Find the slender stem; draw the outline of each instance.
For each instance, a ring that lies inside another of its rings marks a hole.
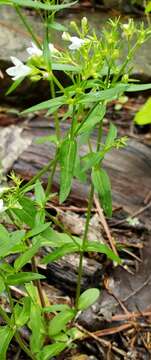
[[[15,9],[21,20],[28,32],[31,36],[34,41],[39,48],[41,48],[41,45],[39,41],[35,35],[34,31],[31,26],[28,22],[26,17],[24,16],[20,10],[19,6],[14,6]]]
[[[24,343],[19,334],[17,330],[16,333],[14,335],[20,347],[32,360],[36,360],[34,356],[29,349],[25,343]],[[11,328],[12,328],[12,324],[11,320],[7,314],[0,305],[0,315],[10,327]],[[9,295],[8,293],[9,298],[11,295],[9,297]]]
[[[26,184],[21,188],[21,191],[24,190],[35,183],[37,179],[38,180],[40,178],[50,169],[54,162],[54,158],[53,160],[50,160],[38,173]]]
[[[46,191],[45,190],[46,197],[49,196],[49,195],[51,192],[52,187],[53,179],[57,165],[58,159],[58,148],[56,151],[55,159],[54,157],[54,162],[52,168],[52,169],[48,178],[48,181]]]
[[[41,284],[40,280],[35,280],[34,282],[37,288],[40,301],[42,308],[44,308],[46,306],[44,297],[43,292],[41,285]],[[38,273],[37,265],[36,264],[35,258],[34,256],[31,260],[32,267],[32,271],[36,273]]]
[[[54,114],[54,119],[55,125],[56,135],[59,142],[61,135],[59,121],[58,114],[56,111]],[[53,98],[55,98],[55,90],[53,78],[51,78],[50,81],[50,89],[52,97]]]
[[[82,244],[82,250],[80,253],[79,267],[78,271],[78,275],[77,286],[76,293],[75,308],[77,312],[78,310],[78,306],[79,298],[81,290],[81,282],[83,266],[83,258],[85,249],[85,245],[87,241],[87,236],[89,228],[89,224],[90,220],[92,205],[93,205],[94,187],[92,183],[89,195],[88,204],[87,215],[85,227]]]
[[[0,315],[10,327],[11,325],[11,321],[9,317],[6,312],[5,312],[1,306],[0,307]]]
[[[35,356],[34,356],[25,343],[20,336],[21,335],[17,332],[16,331],[15,337],[20,347],[32,360],[36,360]]]
[[[76,108],[74,103],[72,113],[72,121],[70,131],[71,139],[73,139],[74,135],[75,124],[76,122],[75,112]]]

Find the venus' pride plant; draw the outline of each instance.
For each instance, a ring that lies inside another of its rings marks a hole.
[[[105,254],[110,260],[120,264],[122,260],[107,245],[98,241],[88,241],[88,232],[94,193],[98,196],[102,209],[108,217],[112,217],[112,199],[110,179],[102,164],[107,153],[114,148],[118,149],[126,144],[127,138],[118,138],[116,127],[111,122],[106,138],[103,133],[103,122],[108,102],[117,98],[127,91],[137,91],[151,88],[151,84],[133,84],[130,78],[131,66],[131,61],[139,46],[151,36],[151,29],[145,29],[143,24],[136,28],[132,19],[126,24],[121,24],[119,20],[110,20],[98,36],[93,29],[89,29],[89,25],[85,16],[81,21],[80,27],[72,20],[69,31],[54,20],[55,13],[62,9],[67,8],[69,4],[56,5],[54,1],[10,0],[0,1],[0,4],[10,5],[14,7],[32,37],[32,41],[27,50],[27,59],[25,64],[12,55],[11,59],[13,64],[6,72],[12,77],[13,83],[7,93],[10,94],[27,77],[32,81],[38,81],[42,79],[49,82],[51,94],[50,99],[25,110],[22,114],[42,110],[47,110],[47,116],[54,114],[55,135],[48,135],[37,140],[38,143],[49,141],[55,144],[56,149],[54,158],[30,180],[27,184],[23,185],[22,180],[13,173],[11,174],[12,186],[1,188],[0,211],[2,216],[16,228],[13,232],[8,231],[4,225],[0,225],[0,293],[6,292],[9,304],[9,312],[5,311],[4,307],[0,305],[0,314],[4,321],[0,328],[1,345],[0,350],[0,359],[5,360],[7,351],[12,338],[16,339],[21,349],[33,360],[46,360],[54,357],[67,348],[70,348],[75,340],[82,336],[75,326],[80,312],[90,306],[98,299],[100,292],[97,288],[88,289],[81,295],[81,284],[84,253],[95,252]],[[42,288],[41,282],[45,277],[38,273],[36,258],[39,249],[47,246],[51,250],[40,260],[45,264],[56,260],[70,253],[79,253],[79,259],[78,278],[75,299],[72,307],[65,304],[50,304]],[[89,175],[90,188],[84,234],[82,239],[67,232],[62,232],[63,226],[58,219],[48,213],[46,209],[47,201],[53,197],[52,187],[53,179],[57,165],[60,169],[59,203],[63,203],[69,196],[71,190],[73,178],[77,178],[81,181],[86,182]],[[21,9],[22,6],[32,7],[40,12],[44,27],[44,33],[43,42],[39,43],[38,37],[33,31]],[[52,42],[51,29],[61,30],[65,46],[64,50],[58,50]],[[24,285],[25,295],[19,300],[13,298],[10,288],[15,285]],[[56,75],[56,70],[61,71],[69,78],[70,84],[65,88]],[[23,340],[20,329],[24,326],[29,328],[29,341]],[[70,119],[70,123],[63,137],[61,129],[61,122]],[[48,171],[48,183],[45,190],[40,180],[42,175]],[[91,136],[93,129],[97,129],[97,141],[96,148],[92,145]],[[127,49],[127,55],[123,62],[122,57],[123,42],[121,36]],[[87,152],[81,156],[80,149],[83,144],[87,144]],[[11,264],[7,261],[7,257],[15,253],[15,260]],[[61,119],[58,114],[62,106],[67,109]],[[31,271],[24,271],[25,265],[31,261]],[[61,232],[55,230],[53,224],[60,228]],[[28,196],[32,191],[33,197]]]

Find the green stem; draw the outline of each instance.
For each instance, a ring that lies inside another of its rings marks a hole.
[[[80,254],[79,267],[78,271],[78,275],[77,286],[76,293],[75,308],[77,312],[78,310],[78,306],[79,298],[81,290],[81,282],[83,266],[83,260],[85,245],[87,241],[87,237],[89,228],[89,224],[90,220],[92,205],[93,205],[94,187],[92,183],[89,195],[88,204],[87,215],[85,227],[82,244],[82,250]]]
[[[20,335],[17,330],[16,333],[14,335],[20,347],[32,360],[36,360],[34,356],[31,352],[27,346],[23,341],[20,336]],[[11,320],[7,314],[0,305],[0,314],[2,318],[3,318],[10,328],[12,328],[12,324]]]
[[[21,188],[21,192],[23,189],[23,191],[27,188],[35,183],[36,181],[37,180],[43,176],[51,167],[54,163],[54,159],[52,160],[51,160],[33,177],[27,184],[22,187]]]
[[[25,343],[20,336],[21,335],[17,332],[16,331],[15,337],[20,347],[32,360],[36,360],[35,356],[34,356]]]
[[[52,187],[53,179],[57,165],[58,159],[58,148],[56,151],[55,159],[54,157],[54,162],[52,167],[52,171],[51,171],[49,176],[48,179],[47,187],[45,193],[47,198],[47,195],[48,197],[51,192]]]
[[[72,121],[70,131],[71,140],[72,138],[73,140],[74,134],[75,125],[76,121],[75,112],[76,108],[74,103],[72,113]]]
[[[54,114],[54,119],[55,125],[56,135],[59,142],[61,136],[60,127],[59,121],[58,114],[56,111]],[[53,98],[55,98],[55,90],[53,78],[51,78],[50,83],[50,89],[52,97]]]
[[[35,35],[34,31],[31,26],[28,22],[26,18],[22,13],[20,10],[19,6],[14,6],[15,9],[21,20],[28,32],[31,36],[36,45],[41,49],[41,45],[39,41]]]

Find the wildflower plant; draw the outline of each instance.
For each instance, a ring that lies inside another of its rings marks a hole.
[[[26,184],[12,172],[11,176],[12,186],[1,189],[0,212],[5,214],[16,228],[13,232],[9,232],[4,225],[0,224],[0,243],[1,247],[0,258],[0,292],[7,294],[10,309],[8,314],[0,305],[0,314],[6,324],[0,327],[1,346],[0,351],[0,359],[6,359],[7,350],[13,337],[29,358],[36,360],[46,360],[52,358],[73,345],[73,341],[83,336],[75,326],[80,312],[90,306],[98,299],[100,292],[97,288],[88,289],[81,295],[81,284],[84,253],[96,252],[105,254],[110,260],[120,264],[121,260],[117,254],[105,244],[98,241],[88,241],[88,232],[94,193],[98,196],[103,211],[108,217],[112,217],[112,199],[110,179],[102,164],[107,153],[114,148],[118,149],[126,145],[127,138],[118,138],[116,126],[111,123],[106,137],[103,136],[103,122],[108,102],[120,97],[126,91],[137,91],[151,88],[150,84],[132,84],[130,79],[131,61],[137,49],[151,34],[151,29],[145,29],[143,25],[137,28],[131,19],[127,24],[120,24],[120,20],[110,20],[105,28],[97,35],[95,31],[90,29],[86,18],[82,18],[80,28],[72,20],[69,31],[63,30],[62,35],[65,45],[64,50],[59,50],[52,44],[51,29],[62,30],[62,26],[54,20],[54,14],[70,5],[65,4],[57,5],[53,1],[11,0],[0,1],[0,4],[10,5],[14,7],[31,35],[32,41],[27,50],[27,59],[24,65],[18,58],[10,57],[14,65],[7,69],[7,73],[12,77],[13,83],[7,93],[11,92],[27,77],[32,81],[46,80],[50,83],[51,99],[23,111],[23,114],[41,110],[47,110],[47,116],[54,114],[55,135],[49,135],[38,140],[38,142],[50,141],[56,145],[55,157]],[[45,277],[39,274],[35,257],[39,249],[46,246],[50,248],[50,252],[41,260],[43,264],[47,264],[60,258],[70,253],[79,253],[79,259],[78,278],[75,299],[72,307],[65,304],[50,304],[42,288],[41,282]],[[88,180],[86,176],[90,175],[90,189],[88,199],[88,205],[83,238],[79,238],[66,231],[61,232],[54,230],[53,223],[63,231],[63,226],[58,219],[48,213],[46,209],[47,202],[53,195],[52,188],[53,178],[58,165],[60,169],[59,203],[63,203],[69,197],[74,177],[84,182]],[[26,5],[40,11],[44,26],[44,35],[43,42],[39,43],[38,37],[33,31],[25,16],[21,11],[21,7]],[[11,286],[20,285],[24,286],[25,294],[19,301],[13,298],[11,291]],[[65,106],[66,111],[61,120],[72,119],[64,136],[61,130],[61,121],[58,115],[59,110]],[[65,88],[56,76],[56,70],[62,71],[70,79],[70,84]],[[27,326],[30,331],[28,343],[22,338],[20,330],[23,326]],[[122,48],[121,33],[127,45],[127,56],[122,60]],[[97,143],[95,148],[90,140],[93,129],[97,129]],[[49,173],[47,186],[45,190],[41,181],[42,174]],[[89,146],[86,154],[81,157],[80,148],[85,143]],[[11,253],[16,255],[15,261],[10,265],[6,259]],[[24,271],[24,266],[31,261],[31,271]],[[34,197],[28,196],[32,190]]]

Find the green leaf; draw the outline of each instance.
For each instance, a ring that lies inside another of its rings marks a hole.
[[[55,261],[60,258],[68,254],[76,252],[79,252],[79,246],[74,243],[70,243],[66,244],[53,251],[53,252],[43,258],[42,262],[43,264],[47,264],[47,263]]]
[[[117,262],[119,265],[121,262],[121,260],[106,244],[102,244],[96,241],[90,241],[86,243],[84,250],[89,252],[93,251],[91,252],[96,252],[104,254],[110,259],[113,261]]]
[[[81,67],[77,65],[65,64],[56,63],[52,63],[51,66],[52,66],[52,70],[58,71],[69,72],[79,73],[81,71]]]
[[[55,144],[56,145],[58,145],[58,140],[56,135],[45,135],[47,136],[42,136],[36,139],[35,143],[38,144],[42,144],[47,142],[51,142]]]
[[[32,257],[36,254],[38,250],[41,245],[40,239],[37,239],[39,240],[26,251],[15,260],[14,267],[16,271],[18,271],[29,261],[30,261]]]
[[[0,275],[0,295],[5,289],[5,285],[2,277]]]
[[[51,313],[55,312],[58,312],[66,310],[70,310],[70,307],[66,304],[57,304],[53,305],[43,308],[43,312],[53,312]]]
[[[134,118],[134,122],[138,124],[138,125],[142,125],[142,126],[147,124],[151,124],[151,98],[149,98],[141,108],[136,114]]]
[[[71,189],[73,175],[74,171],[75,161],[76,159],[77,145],[75,140],[65,139],[62,144],[60,149],[60,153],[59,157],[61,169],[60,189],[59,199],[60,203],[63,203],[65,201],[69,194]]]
[[[23,111],[21,114],[23,114],[23,115],[28,113],[42,110],[54,108],[55,109],[54,112],[58,108],[65,103],[66,99],[66,97],[64,96],[59,96],[61,97],[57,97],[43,102],[39,104],[33,106]]]
[[[12,275],[8,275],[6,281],[7,284],[10,285],[17,285],[24,284],[24,283],[40,279],[44,279],[46,277],[42,275],[37,273],[29,272],[20,272],[20,273]]]
[[[33,229],[27,232],[25,237],[26,239],[36,236],[36,235],[41,234],[47,229],[50,227],[50,223],[46,223],[44,224],[36,225]]]
[[[151,89],[151,84],[131,84],[130,86],[129,84],[126,90],[128,92],[142,91]]]
[[[117,130],[116,126],[111,123],[110,124],[109,130],[108,132],[105,143],[106,146],[111,146],[114,142],[115,138],[116,140],[117,134]]]
[[[70,2],[65,4],[57,5],[52,5],[48,3],[44,3],[40,1],[36,0],[37,1],[31,0],[4,0],[6,1],[1,0],[0,3],[7,5],[17,5],[21,6],[26,7],[37,9],[52,11],[56,11],[55,12],[59,11],[63,9],[69,8],[69,7],[74,5],[78,2],[77,1],[70,3]]]
[[[35,195],[36,203],[41,206],[43,207],[45,205],[46,199],[45,192],[41,183],[38,179],[35,184]]]
[[[30,329],[32,333],[30,337],[30,347],[33,353],[36,354],[40,352],[43,346],[44,341],[45,337],[45,330],[44,319],[41,313],[41,307],[39,304],[35,304],[31,303],[31,305],[30,320],[28,324]],[[37,360],[37,357],[36,358]]]
[[[37,359],[40,360],[49,360],[55,356],[59,355],[67,346],[68,345],[63,342],[59,342],[49,345],[45,346],[42,351],[39,358]]]
[[[52,337],[60,333],[65,327],[68,322],[72,320],[75,315],[75,314],[74,310],[70,309],[70,310],[63,311],[58,314],[50,321],[48,331],[50,337]]]
[[[24,79],[24,77],[22,77],[20,78],[15,81],[14,80],[11,86],[10,86],[5,95],[7,96],[11,94],[22,82]]]
[[[93,288],[89,289],[82,293],[79,298],[78,306],[78,310],[84,310],[86,309],[96,302],[100,294],[100,291],[96,288]]]
[[[36,210],[36,209],[32,200],[24,196],[25,197],[20,198],[19,200],[19,204],[20,204],[22,208],[11,208],[10,210],[18,217],[21,222],[26,224],[31,227],[33,227],[35,222]]]
[[[0,329],[0,359],[2,360],[6,360],[6,353],[8,349],[9,344],[14,334],[14,330],[8,326],[7,325],[5,326],[1,326]]]
[[[79,103],[85,104],[93,102],[106,101],[111,101],[119,97],[125,90],[126,92],[128,87],[129,89],[129,85],[127,84],[118,83],[115,87],[107,89],[100,91],[95,91],[97,92],[92,91],[89,93],[84,95],[79,99]],[[130,88],[131,90],[131,87]]]
[[[104,152],[102,151],[103,152],[99,151],[101,152],[97,152],[95,153],[93,152],[89,153],[83,157],[82,157],[81,161],[82,159],[82,172],[84,172],[96,165],[102,161],[104,157]]]
[[[66,244],[69,244],[73,242],[73,238],[74,238],[77,243],[81,244],[81,239],[76,237],[72,237],[71,237],[65,233],[61,233],[51,228],[48,228],[47,230],[40,235],[41,239],[41,242],[42,246],[50,246],[56,248],[60,247]]]
[[[67,29],[64,25],[63,25],[60,23],[53,21],[53,22],[48,24],[48,27],[55,30],[63,32],[68,30]]]
[[[76,133],[79,135],[83,133],[89,132],[90,131],[94,128],[96,124],[103,120],[104,117],[106,112],[106,106],[103,104],[97,104],[96,106],[92,108],[86,117],[78,127],[76,130]]]
[[[151,2],[150,0],[145,9],[146,14],[147,13],[151,12]]]
[[[19,245],[22,239],[22,237],[24,234],[24,232],[16,231],[14,233],[10,234],[9,233],[5,228],[4,226],[0,224],[0,258],[2,258],[10,254],[16,245]]]
[[[101,201],[101,206],[102,206],[105,213],[108,217],[111,217],[112,215],[112,197],[110,181],[108,176],[105,170],[97,167],[92,169],[92,180],[94,187],[98,194]]]
[[[21,306],[18,304],[17,303],[14,309],[15,317],[15,323],[17,326],[19,328],[23,326],[27,323],[28,320],[30,315],[31,301],[30,297],[24,297],[23,300],[23,306]]]

